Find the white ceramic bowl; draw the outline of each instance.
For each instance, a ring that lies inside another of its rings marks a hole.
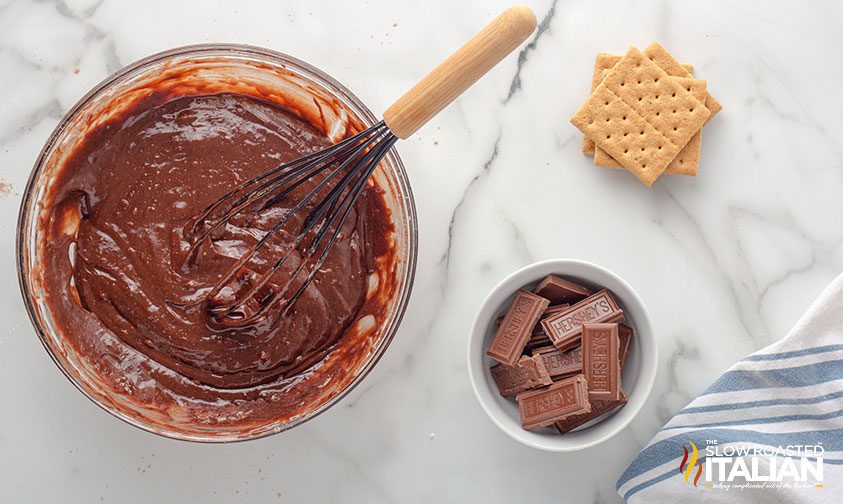
[[[494,423],[512,438],[528,446],[550,451],[575,451],[594,446],[607,440],[627,426],[641,409],[651,391],[657,371],[658,350],[650,319],[643,301],[627,283],[611,271],[588,262],[568,259],[556,259],[531,264],[509,275],[492,290],[479,308],[470,332],[468,348],[468,370],[473,389],[482,407]],[[630,353],[622,374],[622,383],[629,400],[626,405],[569,433],[560,436],[552,427],[529,431],[521,428],[518,408],[515,401],[500,396],[489,369],[495,362],[485,356],[485,351],[496,331],[496,317],[505,313],[516,291],[521,288],[531,289],[548,274],[553,274],[592,288],[607,288],[612,291],[624,311],[626,323],[636,330]]]

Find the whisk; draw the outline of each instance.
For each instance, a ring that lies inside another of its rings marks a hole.
[[[293,305],[320,270],[367,181],[382,159],[398,140],[409,137],[525,40],[535,30],[536,18],[527,6],[513,6],[503,12],[407,92],[384,112],[382,121],[325,149],[282,164],[235,187],[208,206],[185,227],[185,237],[189,240],[188,263],[195,260],[200,245],[238,214],[262,211],[281,201],[294,190],[318,175],[325,177],[283,214],[253,246],[247,250],[202,298],[208,323],[215,326],[234,327],[248,325],[270,307],[288,308]],[[244,268],[273,236],[285,229],[294,215],[307,211],[300,229],[288,233],[295,238],[286,243],[278,259],[257,277],[243,274]],[[282,288],[268,294],[262,289],[272,277],[298,250],[304,256]]]

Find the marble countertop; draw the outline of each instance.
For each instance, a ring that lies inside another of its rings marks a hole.
[[[248,43],[283,51],[312,63],[344,82],[378,112],[506,5],[504,1],[360,2],[283,2],[62,0],[36,2],[0,0],[0,278],[5,286],[0,313],[0,502],[561,502],[618,502],[613,483],[631,458],[669,418],[733,362],[783,336],[823,287],[843,268],[843,120],[840,97],[843,6],[830,2],[651,2],[531,1],[541,26],[530,42],[398,149],[408,169],[418,206],[420,251],[415,288],[403,325],[386,355],[362,385],[323,416],[289,432],[253,442],[221,446],[195,445],[159,438],[119,422],[90,403],[61,375],[37,340],[18,293],[14,261],[15,222],[22,190],[39,149],[64,112],[89,88],[118,68],[146,55],[178,45],[215,41]],[[606,266],[624,277],[648,303],[662,354],[658,378],[649,402],[630,426],[606,444],[577,454],[543,453],[516,443],[490,423],[471,392],[465,362],[466,340],[474,312],[489,290],[510,272],[533,261],[557,257],[584,259]],[[580,152],[580,134],[567,120],[587,96],[595,52],[622,52],[632,43],[642,48],[655,39],[689,63],[726,108],[705,130],[699,177],[664,177],[648,189],[627,173],[594,168]]]

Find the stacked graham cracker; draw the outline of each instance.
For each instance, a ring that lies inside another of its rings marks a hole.
[[[680,64],[657,42],[653,42],[642,52],[633,47],[623,56],[602,53],[597,55],[592,82],[592,94],[570,121],[584,133],[583,152],[594,155],[595,166],[627,169],[649,187],[663,172],[695,176],[698,172],[702,128],[723,106],[708,92],[706,80],[693,79],[691,65]]]

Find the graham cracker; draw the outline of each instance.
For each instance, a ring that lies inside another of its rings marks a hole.
[[[644,54],[671,75],[679,77],[692,77],[691,73],[685,70],[669,52],[659,43],[654,41],[644,50]],[[711,113],[709,120],[718,112],[722,109],[722,105],[706,90],[706,97],[704,103]]]
[[[607,53],[598,53],[595,59],[595,63],[591,87],[592,93],[599,84],[608,69],[612,68],[622,59],[623,55],[615,55]],[[594,154],[595,150],[595,144],[591,139],[584,137],[583,139],[582,152],[586,154]],[[690,74],[693,70],[693,66],[689,64],[681,64],[680,66],[686,73]],[[668,74],[672,75],[668,70]]]
[[[696,176],[698,171],[701,142],[701,130],[694,134],[688,142],[672,161],[666,170],[666,173]],[[675,81],[679,83],[697,99],[701,102],[705,101],[706,81],[689,78],[684,78],[672,77]],[[594,161],[595,165],[603,167],[624,169],[624,167],[603,150],[598,147],[595,152]]]
[[[659,67],[632,46],[619,63],[611,69],[586,102],[570,121],[611,156],[620,162],[646,185],[650,187],[703,124],[710,114],[703,104]]]

